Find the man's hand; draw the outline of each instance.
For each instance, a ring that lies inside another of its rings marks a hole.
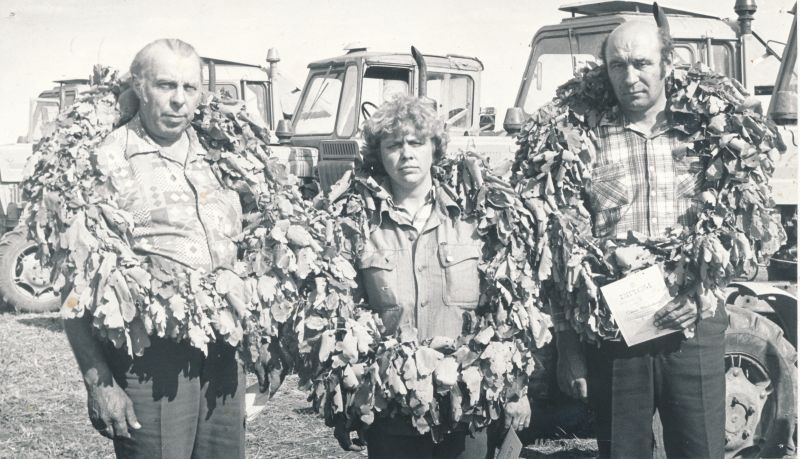
[[[588,396],[587,373],[587,367],[584,355],[577,337],[574,332],[560,332],[557,337],[557,348],[558,352],[557,367],[557,379],[560,390],[570,396],[582,400],[586,400]]]
[[[530,403],[527,397],[525,396],[515,401],[510,401],[506,403],[504,408],[505,412],[505,428],[508,429],[512,428],[518,431],[528,427],[531,420],[531,412]]]
[[[678,295],[666,305],[656,312],[654,322],[655,326],[662,329],[674,329],[681,330],[686,329],[695,324],[698,317],[698,310],[696,302],[687,295]]]
[[[134,412],[133,405],[130,399],[120,387],[115,384],[107,385],[101,385],[87,384],[87,400],[89,416],[92,424],[102,435],[111,439],[118,438],[130,438],[129,428],[136,430],[141,428]]]
[[[366,443],[363,433],[360,429],[357,432],[358,436],[355,440],[351,438],[350,431],[347,427],[346,422],[346,417],[340,413],[335,415],[334,426],[334,436],[337,440],[341,448],[346,451],[362,451]]]

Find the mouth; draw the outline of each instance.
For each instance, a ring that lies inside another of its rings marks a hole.
[[[630,97],[634,97],[645,93],[647,91],[642,90],[638,90],[636,91],[629,91],[624,94],[626,96]]]

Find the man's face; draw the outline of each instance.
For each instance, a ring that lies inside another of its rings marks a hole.
[[[664,80],[668,71],[668,64],[661,64],[661,47],[657,34],[649,30],[640,30],[636,28],[630,28],[609,37],[606,49],[606,56],[609,77],[615,94],[623,111],[627,114],[643,113],[654,107],[660,110],[664,108],[666,101]]]
[[[158,143],[171,143],[178,139],[191,122],[201,96],[201,73],[198,58],[191,56],[181,56],[166,48],[155,49],[153,58],[142,79],[134,86],[140,101],[140,115],[143,125],[148,133]]]
[[[383,139],[380,144],[381,161],[390,179],[393,189],[399,189],[412,190],[420,186],[425,186],[430,183],[431,169],[433,158],[433,145],[429,138],[419,135],[412,129],[406,128],[401,134],[391,135]]]

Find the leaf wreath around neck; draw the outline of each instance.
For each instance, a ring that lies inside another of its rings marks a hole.
[[[663,234],[648,236],[631,232],[622,240],[593,237],[592,220],[581,192],[591,185],[596,146],[595,129],[602,118],[618,110],[603,66],[592,68],[560,87],[554,100],[534,114],[520,132],[512,180],[521,198],[540,223],[546,221],[546,248],[539,268],[542,273],[542,297],[561,304],[571,327],[587,342],[621,339],[617,325],[600,293],[600,287],[646,267],[660,265],[671,295],[690,294],[697,300],[700,319],[711,316],[724,299],[723,288],[751,264],[764,261],[784,244],[786,237],[772,199],[769,183],[777,157],[786,150],[786,144],[776,126],[764,116],[752,110],[745,90],[739,83],[698,64],[690,69],[677,69],[667,80],[668,112],[672,125],[686,134],[689,147],[701,159],[700,186],[694,202],[699,222],[691,227],[675,226]]]
[[[470,155],[452,155],[435,166],[436,179],[462,208],[462,215],[477,219],[484,246],[479,268],[483,290],[477,316],[468,333],[454,340],[436,338],[419,343],[415,331],[404,328],[392,336],[383,336],[380,317],[356,301],[356,256],[370,230],[372,204],[387,196],[372,178],[360,173],[343,178],[331,198],[304,199],[300,184],[270,152],[265,131],[252,121],[240,104],[210,96],[197,110],[192,125],[208,153],[204,158],[225,187],[238,191],[246,209],[244,232],[238,241],[241,256],[234,269],[212,272],[168,269],[132,251],[131,243],[132,215],[111,202],[104,202],[94,190],[105,179],[91,153],[114,128],[125,123],[133,115],[123,102],[130,92],[114,71],[97,67],[91,88],[60,116],[54,133],[37,144],[24,190],[29,203],[26,218],[29,235],[40,244],[39,257],[52,267],[57,288],[68,288],[61,314],[68,318],[90,314],[95,335],[132,355],[142,355],[153,335],[184,342],[206,353],[209,342],[223,341],[238,347],[240,360],[252,371],[259,363],[269,367],[271,382],[279,382],[288,371],[296,371],[315,406],[331,425],[337,416],[344,416],[350,429],[371,424],[377,416],[408,416],[419,433],[430,433],[436,441],[463,422],[473,431],[499,418],[503,403],[525,397],[534,365],[532,350],[550,341],[550,321],[540,301],[541,258],[547,253],[544,222],[537,220],[511,187],[491,172],[482,160]],[[239,301],[232,307],[229,292],[236,292]]]

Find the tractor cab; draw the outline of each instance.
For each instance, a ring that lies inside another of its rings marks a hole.
[[[556,87],[590,63],[601,63],[602,46],[609,33],[623,22],[634,20],[652,20],[653,8],[652,3],[612,0],[582,2],[561,6],[559,10],[570,15],[557,24],[545,26],[536,31],[531,43],[531,50],[514,106],[530,114],[554,98]],[[750,28],[756,6],[751,0],[736,1],[735,11],[740,16],[737,22],[690,11],[672,8],[662,8],[669,18],[670,29],[674,44],[673,61],[676,67],[686,67],[701,62],[716,71],[739,81],[767,107],[780,61],[780,54]]]

